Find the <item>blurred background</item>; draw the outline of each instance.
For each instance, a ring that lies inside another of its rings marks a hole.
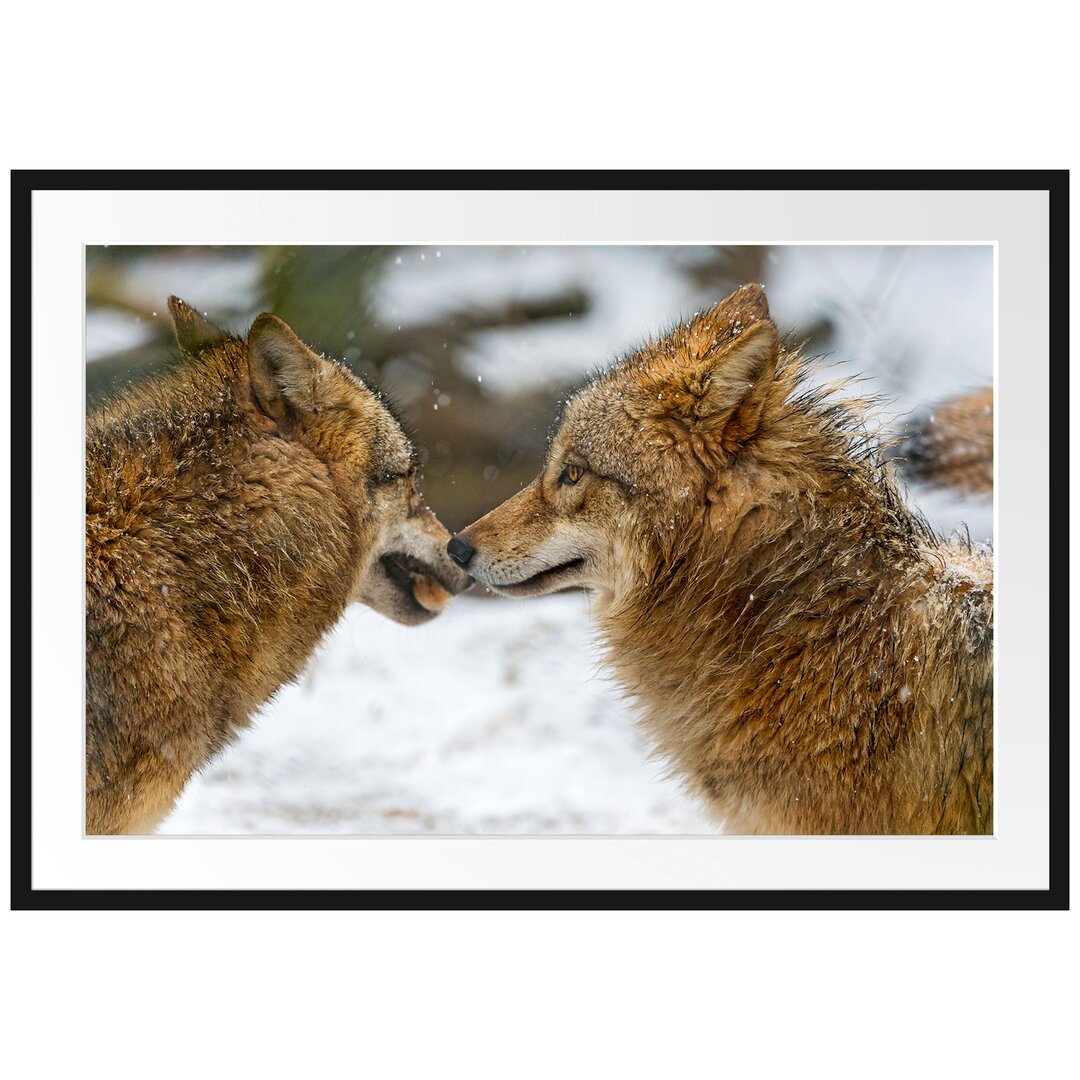
[[[557,404],[587,375],[750,280],[764,283],[780,333],[807,343],[822,381],[861,375],[858,391],[880,395],[879,423],[886,433],[943,398],[993,382],[993,250],[986,245],[583,246],[455,245],[439,247],[92,247],[86,249],[86,392],[89,406],[146,374],[177,362],[166,298],[175,293],[227,329],[243,334],[259,311],[273,311],[316,350],[343,361],[395,401],[420,449],[426,500],[451,530],[461,528],[519,489],[537,473]],[[607,684],[591,644],[586,598],[573,593],[518,604],[467,595],[427,627],[405,630],[353,607],[298,685],[283,690],[256,725],[192,783],[162,832],[590,832],[711,832],[712,827],[649,756],[616,689]],[[917,488],[908,494],[941,533],[967,529],[975,540],[992,538],[992,502]]]

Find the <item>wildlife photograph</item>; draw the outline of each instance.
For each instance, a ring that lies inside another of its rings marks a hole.
[[[988,834],[994,831],[993,678],[995,249],[986,243],[737,245],[572,244],[93,246],[85,247],[86,535],[86,834],[181,836],[383,835]]]

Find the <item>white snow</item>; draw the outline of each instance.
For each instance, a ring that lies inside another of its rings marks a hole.
[[[108,310],[97,309],[86,312],[86,360],[91,361],[141,345],[153,336],[153,328],[146,319],[134,314]]]
[[[540,321],[528,326],[493,329],[477,333],[465,355],[466,369],[477,374],[490,390],[510,390],[576,379],[685,317],[692,299],[669,259],[658,257],[654,248],[629,246],[589,246],[483,247],[457,246],[442,248],[440,261],[418,264],[422,248],[404,256],[401,263],[389,267],[381,282],[375,310],[380,321],[416,324],[464,309],[544,297],[578,286],[589,294],[590,310],[578,318]]]
[[[418,628],[401,628],[366,608],[354,606],[327,640],[301,682],[283,689],[244,735],[189,784],[172,815],[158,831],[168,834],[233,833],[686,833],[716,831],[650,755],[626,703],[600,670],[583,595],[565,594],[525,602],[461,596],[435,621]]]
[[[966,541],[969,531],[972,542],[985,542],[993,539],[993,505],[991,499],[974,496],[965,496],[946,490],[916,485],[908,494],[911,502],[915,504],[942,535],[963,537]]]
[[[178,295],[198,310],[218,312],[224,310],[247,311],[253,316],[259,312],[252,307],[260,271],[259,261],[241,251],[218,248],[198,252],[186,247],[173,250],[153,251],[119,265],[116,272],[122,277],[120,290],[134,308],[144,310],[146,319],[169,317],[160,310],[163,302],[169,295]],[[138,324],[136,317],[100,310],[90,310],[87,315],[86,336],[87,360],[97,359],[118,349],[137,346],[149,336],[134,337],[130,327]],[[119,328],[125,321],[129,323],[127,330],[129,337],[110,341],[107,334],[119,335]],[[226,329],[246,330],[246,325],[235,325]]]
[[[775,250],[766,284],[771,313],[780,328],[811,324],[815,318],[826,316],[838,330],[830,358],[843,363],[832,375],[861,374],[871,378],[859,388],[888,399],[884,414],[895,416],[933,404],[939,399],[992,382],[993,317],[993,253],[989,245],[855,246],[844,245],[794,246]]]

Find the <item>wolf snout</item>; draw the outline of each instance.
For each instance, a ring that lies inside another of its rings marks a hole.
[[[452,559],[441,556],[438,563],[439,567],[438,578],[441,584],[454,596],[466,591],[474,584],[474,579]]]
[[[463,569],[467,567],[475,553],[475,548],[466,540],[462,536],[455,534],[449,541],[446,548],[448,556]]]
[[[444,581],[452,595],[457,595],[469,589],[474,583],[473,577],[463,571],[460,571],[454,568],[452,576],[444,574],[443,578],[450,577],[449,581]]]

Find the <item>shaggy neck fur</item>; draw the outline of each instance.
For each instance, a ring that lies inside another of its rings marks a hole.
[[[788,357],[777,375],[776,397],[757,440],[723,463],[702,461],[704,498],[691,507],[664,510],[651,566],[601,611],[601,629],[622,682],[643,708],[644,723],[659,749],[734,832],[984,832],[991,826],[990,711],[971,707],[989,693],[992,670],[990,595],[984,558],[938,541],[923,521],[908,511],[874,454],[853,435],[853,415],[820,393],[793,397],[799,362]]]
[[[112,402],[89,417],[87,433],[87,633],[88,789],[97,797],[90,831],[118,831],[135,804],[150,822],[165,812],[191,773],[223,745],[273,691],[299,674],[299,666],[343,612],[354,581],[359,545],[366,543],[363,484],[323,461],[295,432],[283,431],[252,404],[243,342],[230,341],[201,357],[188,357],[176,371]],[[130,671],[144,672],[136,714],[118,704],[131,700]]]
[[[282,669],[279,658],[298,653],[293,637],[301,631],[277,616],[293,609],[298,594],[316,620],[304,626],[303,635],[316,639],[340,617],[352,584],[360,526],[356,495],[341,490],[347,478],[336,476],[311,448],[260,414],[251,401],[240,342],[186,362],[164,386],[127,398],[89,420],[87,446],[88,531],[98,573],[123,577],[125,562],[152,561],[159,570],[154,584],[190,610],[195,626],[216,627],[205,639],[249,664],[254,683],[279,682],[298,673]],[[183,561],[183,574],[172,574],[171,561]],[[192,583],[205,583],[205,588],[191,593]],[[299,485],[299,498],[287,497]],[[318,515],[306,509],[318,502]]]

